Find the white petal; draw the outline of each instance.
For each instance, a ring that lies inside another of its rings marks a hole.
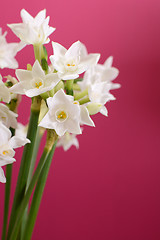
[[[99,61],[100,55],[101,54],[89,54],[89,55],[82,59],[78,67],[79,71],[78,72],[79,74],[84,72],[85,71],[89,68],[95,65],[97,65],[95,64]]]
[[[104,64],[104,65],[106,68],[110,68],[112,66],[113,60],[113,56],[111,56],[108,58],[107,59]]]
[[[82,134],[81,128],[80,127],[79,122],[75,121],[76,120],[69,119],[67,122],[66,126],[69,133],[80,134]]]
[[[67,51],[67,49],[63,47],[63,46],[58,43],[54,42],[52,42],[52,45],[55,57],[56,56],[64,56]]]
[[[55,124],[50,117],[50,115],[48,112],[43,118],[41,121],[38,126],[43,127],[49,129],[55,129]]]
[[[106,107],[104,106],[103,106],[100,111],[100,113],[107,117],[108,116],[108,112]]]
[[[117,89],[121,87],[121,84],[117,83],[111,83],[111,90]]]
[[[16,161],[13,157],[7,156],[2,157],[4,156],[0,156],[0,165],[1,167],[6,165],[11,164]]]
[[[58,75],[57,73],[51,73],[46,75],[45,86],[50,86],[55,87],[53,86],[57,85],[57,83],[61,80]]]
[[[79,74],[75,74],[74,71],[72,75],[71,72],[67,72],[62,74],[60,73],[58,73],[59,77],[63,80],[67,80],[76,79],[79,77]]]
[[[0,123],[0,140],[2,144],[4,144],[8,143],[8,141],[11,137],[11,133],[9,129],[1,122]]]
[[[43,10],[42,10],[36,15],[35,20],[38,25],[41,25],[44,21],[46,17],[46,9],[45,9]]]
[[[25,23],[32,22],[33,21],[33,17],[24,9],[22,9],[20,14],[21,14],[22,21]]]
[[[102,81],[109,81],[107,82],[114,80],[118,75],[119,74],[119,70],[116,68],[112,67],[108,69],[106,69],[103,73],[103,77]]]
[[[34,77],[37,78],[35,77],[43,79],[45,78],[45,74],[41,66],[42,65],[40,65],[38,60],[36,60],[33,66],[32,71],[32,77],[33,75],[32,79]]]
[[[3,169],[0,167],[0,182],[2,183],[6,183],[6,180]]]
[[[88,110],[85,106],[81,105],[80,107],[81,111],[81,123],[84,124],[91,126],[95,126],[95,125],[91,118],[90,118]]]
[[[12,93],[21,94],[23,94],[21,95],[25,94],[24,88],[22,82],[20,82],[15,84],[8,90]]]
[[[9,141],[9,145],[13,148],[17,148],[23,146],[28,143],[30,143],[30,140],[26,138],[18,136],[13,136]]]
[[[16,75],[20,82],[21,81],[31,81],[32,77],[32,72],[27,70],[19,69],[17,69],[15,73],[16,73]]]
[[[66,55],[65,53],[66,58],[73,58],[81,56],[80,55],[81,48],[82,46],[80,41],[76,41],[78,42],[73,43],[66,53]]]

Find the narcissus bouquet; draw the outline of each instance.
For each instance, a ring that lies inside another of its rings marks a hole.
[[[15,76],[0,76],[0,182],[5,184],[4,218],[3,225],[2,240],[27,240],[31,239],[32,234],[38,211],[50,166],[56,146],[62,146],[66,152],[74,144],[78,149],[79,145],[76,135],[82,134],[83,125],[95,126],[91,116],[95,114],[100,113],[107,117],[108,114],[105,104],[111,100],[115,100],[115,97],[109,91],[120,87],[120,85],[112,82],[118,76],[119,70],[112,66],[113,58],[109,57],[104,64],[98,64],[100,54],[89,54],[84,44],[79,41],[75,42],[67,49],[57,42],[52,41],[53,53],[49,58],[45,45],[50,42],[49,36],[55,31],[55,28],[49,26],[49,17],[46,17],[46,10],[42,10],[33,18],[26,10],[22,9],[21,12],[22,23],[8,24],[8,26],[21,41],[18,43],[8,43],[6,40],[6,32],[2,34],[2,29],[0,29],[0,68],[10,68],[15,69]],[[12,165],[15,161],[15,149],[24,146],[18,178],[10,218],[8,218],[11,183],[12,169]],[[17,122],[18,113],[18,106],[20,103],[21,95],[25,95],[31,99],[31,106],[29,123],[25,126]],[[15,58],[17,52],[31,44],[33,46],[35,58],[35,62],[27,64],[27,69],[18,69],[18,63]],[[35,162],[42,136],[46,132],[46,140],[41,158],[39,159],[37,167],[35,169]]]

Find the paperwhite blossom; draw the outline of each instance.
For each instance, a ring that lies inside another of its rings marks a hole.
[[[49,110],[42,120],[39,125],[40,126],[45,128],[54,129],[59,136],[63,136],[66,132],[77,134],[81,134],[80,124],[82,123],[87,125],[94,126],[93,122],[89,116],[88,110],[85,108],[87,107],[81,108],[78,102],[74,102],[74,100],[73,96],[68,95],[67,96],[61,88],[54,96],[47,99],[47,102]]]
[[[14,113],[14,112],[9,110],[9,108],[5,105],[1,103],[0,104],[0,120],[6,127],[11,128],[9,127],[16,128],[17,126],[17,122],[16,118],[18,117],[18,114]]]
[[[9,103],[11,99],[11,95],[9,89],[7,88],[2,80],[2,76],[0,74],[0,101],[4,101],[3,102]]]
[[[50,56],[51,63],[52,63],[54,67],[58,72],[59,75],[61,79],[65,80],[74,79],[78,78],[80,74],[84,72],[91,67],[95,65],[98,61],[100,57],[100,54],[87,54],[85,50],[84,49],[84,44],[83,44],[79,41],[75,42],[75,44],[74,42],[68,50],[58,43],[54,42],[52,42],[53,49],[54,51],[54,55]]]
[[[115,83],[111,82],[118,76],[119,72],[118,68],[112,67],[113,58],[111,55],[105,62],[102,66],[102,64],[98,64],[89,69],[85,72],[84,77],[82,82],[79,82],[80,86],[81,86],[82,90],[91,85],[98,83],[105,82],[109,84],[110,84],[110,89],[115,89],[120,87],[120,84]]]
[[[63,135],[63,136],[59,138],[57,145],[57,147],[61,147],[62,146],[65,152],[66,151],[70,148],[70,147],[74,145],[77,149],[79,148],[79,144],[78,139],[77,139],[75,134],[71,134],[67,132]]]
[[[115,100],[115,97],[110,93],[109,92],[111,89],[111,85],[105,82],[100,82],[102,83],[97,83],[89,86],[88,89],[88,95],[91,102],[92,103],[96,103],[101,104],[101,108],[99,109],[100,113],[101,113],[106,116],[108,115],[108,112],[105,106],[104,106],[107,102],[111,100]]]
[[[2,36],[2,30],[0,27],[0,68],[9,68],[14,69],[18,67],[18,63],[15,58],[16,55],[18,51],[20,51],[24,46],[24,44],[22,43],[7,43],[6,38],[7,31]]]
[[[45,44],[47,43],[51,40],[47,37],[54,31],[55,31],[55,28],[51,27],[49,27],[49,15],[46,19],[46,11],[45,9],[41,11],[37,14],[35,18],[34,18],[24,9],[22,9],[21,12],[22,23],[12,24],[8,24],[8,25],[11,29],[21,40],[22,41],[27,44],[34,44],[32,45]]]
[[[11,92],[19,94],[24,94],[29,97],[32,97],[37,96],[45,92],[52,90],[60,80],[60,79],[57,74],[58,73],[50,73],[46,75],[45,74],[38,61],[39,60],[36,60],[33,66],[32,71],[25,70],[19,69],[16,70],[16,75],[18,79],[21,82],[19,82],[12,87],[10,89]]]
[[[30,143],[30,140],[26,138],[22,137],[18,137],[18,136],[11,137],[11,133],[9,129],[1,122],[0,123],[0,159],[0,182],[5,183],[6,181],[6,179],[2,168],[1,167],[6,165],[9,164],[13,163],[15,161],[14,157],[15,153],[14,148],[17,148],[23,146],[27,143]]]

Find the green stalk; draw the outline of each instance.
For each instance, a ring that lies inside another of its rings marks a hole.
[[[80,91],[81,90],[80,86],[76,83],[74,83],[73,86],[73,90]]]
[[[33,197],[30,209],[24,234],[23,240],[30,240],[31,238],[34,227],[38,212],[39,208],[43,193],[47,178],[50,167],[52,160],[55,148],[56,143],[55,143],[48,157],[44,166],[38,179],[37,183]]]
[[[80,105],[90,102],[90,101],[89,97],[85,97],[87,98],[84,98],[80,100],[79,99],[79,103]]]
[[[39,97],[34,97],[33,100],[31,107],[31,113],[29,125],[28,129],[27,138],[30,139],[31,143],[25,145],[21,162],[17,184],[15,193],[14,198],[10,220],[8,232],[8,239],[9,239],[12,229],[13,224],[14,224],[18,209],[19,209],[19,206],[24,196],[26,190],[27,180],[29,172],[31,162],[33,151],[35,144],[35,140],[36,138],[38,121],[40,108],[41,102],[41,98]]]
[[[73,84],[74,80],[67,80],[66,83],[66,94],[74,96],[73,95]]]
[[[86,96],[87,94],[88,96],[88,88],[83,91],[79,93],[76,93],[74,97],[76,99],[74,100],[78,100]]]
[[[10,164],[6,166],[6,177],[7,179],[5,187],[5,195],[4,210],[3,226],[2,236],[2,240],[5,240],[6,236],[7,229],[8,217],[9,208],[10,194],[11,185],[12,169],[12,164]]]
[[[6,165],[6,178],[7,180],[5,186],[5,193],[4,208],[4,212],[3,225],[2,236],[2,240],[5,240],[7,232],[8,216],[9,210],[10,194],[11,187],[12,171],[12,164],[8,164],[10,165]],[[10,129],[12,133],[12,136],[16,135],[15,134],[15,129],[11,128]]]
[[[41,57],[42,45],[40,44],[38,45],[34,45],[33,48],[34,46],[34,51],[35,59],[37,59],[41,65]]]
[[[31,163],[30,167],[27,181],[26,189],[26,191],[30,183],[32,177],[35,164],[35,163],[37,156],[38,151],[41,140],[42,137],[45,130],[40,128],[38,128],[38,131],[35,142],[35,146],[33,152]],[[21,229],[21,239],[24,239],[24,232],[28,217],[28,206],[27,206],[23,217]]]
[[[56,144],[54,144],[55,142],[55,132],[52,131],[54,130],[48,130],[47,135],[47,139],[45,147],[42,155],[38,165],[33,176],[29,186],[21,202],[18,210],[18,214],[15,217],[14,222],[12,227],[13,231],[11,233],[10,238],[9,235],[7,239],[12,240],[16,240],[19,232],[19,230],[23,216],[33,190],[38,179],[46,161],[48,157],[49,156],[53,146],[53,144],[55,149]]]

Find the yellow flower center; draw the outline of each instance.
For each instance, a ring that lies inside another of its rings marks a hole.
[[[63,111],[62,111],[58,114],[57,118],[61,120],[64,119],[66,119],[67,116],[65,112]]]
[[[68,64],[66,65],[70,67],[71,66],[75,66],[75,64]]]
[[[3,155],[5,155],[9,153],[8,151],[3,151]]]
[[[35,85],[35,87],[39,89],[40,86],[42,86],[42,82],[36,82]]]

